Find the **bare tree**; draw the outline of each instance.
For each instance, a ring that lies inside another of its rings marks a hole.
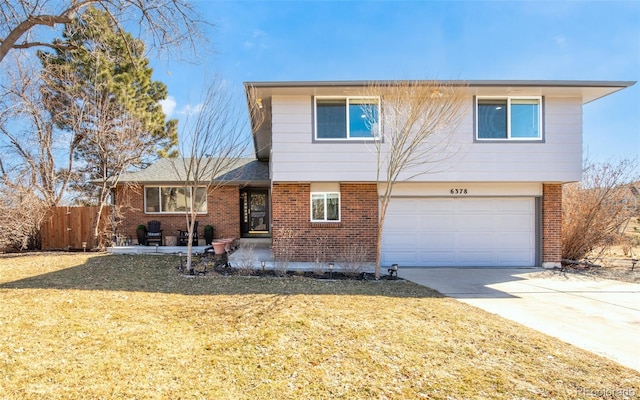
[[[78,144],[77,138],[72,135],[61,135],[56,126],[55,117],[45,109],[40,87],[39,70],[30,64],[17,62],[15,70],[7,71],[9,81],[6,86],[2,86],[4,94],[3,99],[10,114],[5,121],[0,121],[0,135],[3,139],[4,166],[1,182],[14,185],[21,184],[37,194],[49,208],[58,205],[62,199],[70,180],[74,162],[73,153]],[[66,150],[57,151],[62,148]]]
[[[0,5],[0,63],[11,49],[27,49],[37,47],[47,47],[60,49],[61,43],[47,40],[48,34],[39,28],[70,24],[78,14],[90,6],[106,11],[123,32],[132,26],[140,29],[140,34],[150,47],[173,49],[190,48],[195,53],[198,43],[204,39],[201,30],[203,22],[197,18],[195,11],[188,1],[181,0],[24,0],[1,0]]]
[[[184,192],[190,195],[184,197],[190,204],[185,204],[188,235],[186,270],[192,270],[192,241],[196,219],[199,211],[203,209],[207,196],[236,178],[241,173],[242,159],[246,154],[249,142],[249,138],[240,100],[233,95],[220,77],[214,77],[205,88],[194,119],[185,121],[179,146],[182,157],[173,160],[173,169],[178,179],[183,182]]]
[[[621,228],[636,212],[635,207],[631,207],[629,201],[633,195],[629,185],[640,180],[640,173],[637,159],[622,159],[622,160],[597,163],[585,160],[583,170],[582,182],[563,185],[562,258],[566,260],[582,260],[589,253],[598,247],[612,244],[621,232]]]
[[[380,277],[380,272],[382,249],[382,236],[386,214],[394,186],[399,181],[405,181],[426,174],[442,171],[444,162],[457,154],[452,132],[462,120],[466,96],[464,83],[448,81],[395,81],[391,82],[373,82],[364,89],[363,96],[380,98],[380,109],[375,105],[363,105],[363,112],[368,125],[377,137],[374,141],[377,162],[376,177],[380,193],[380,204],[375,272],[376,279]]]

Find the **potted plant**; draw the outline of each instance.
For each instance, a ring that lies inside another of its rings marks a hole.
[[[212,243],[214,250],[215,254],[218,255],[225,254],[226,252],[226,247],[227,243],[225,241],[218,239]]]
[[[206,225],[204,228],[204,233],[205,241],[206,245],[211,245],[213,240],[214,233],[214,229],[212,225]]]
[[[140,245],[144,245],[146,241],[146,226],[140,223],[137,227],[136,231],[138,243]]]

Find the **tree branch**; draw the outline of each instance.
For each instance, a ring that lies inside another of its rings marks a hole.
[[[17,26],[11,30],[8,36],[4,39],[0,45],[0,62],[2,61],[10,49],[15,48],[18,39],[35,26],[39,25],[43,25],[52,27],[56,24],[64,24],[69,23],[73,20],[65,15],[53,16],[55,15],[40,15],[38,16],[29,16]]]

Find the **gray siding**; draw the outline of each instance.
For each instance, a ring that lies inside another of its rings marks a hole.
[[[473,99],[469,97],[467,110],[464,119],[454,134],[456,151],[446,162],[431,166],[431,172],[413,179],[417,181],[512,182],[516,181],[535,182],[564,182],[580,180],[582,157],[582,98],[546,97],[544,110],[544,142],[526,143],[491,143],[474,141],[473,120]],[[308,96],[273,96],[272,101],[272,180],[277,181],[358,181],[374,181],[376,176],[375,145],[363,143],[336,142],[326,143],[313,141],[313,119],[312,98]]]

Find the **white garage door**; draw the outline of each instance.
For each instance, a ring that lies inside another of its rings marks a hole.
[[[461,267],[478,266],[534,266],[536,258],[535,217],[535,198],[393,198],[390,202],[386,218],[383,235],[382,266],[397,263],[401,266],[457,266]]]

